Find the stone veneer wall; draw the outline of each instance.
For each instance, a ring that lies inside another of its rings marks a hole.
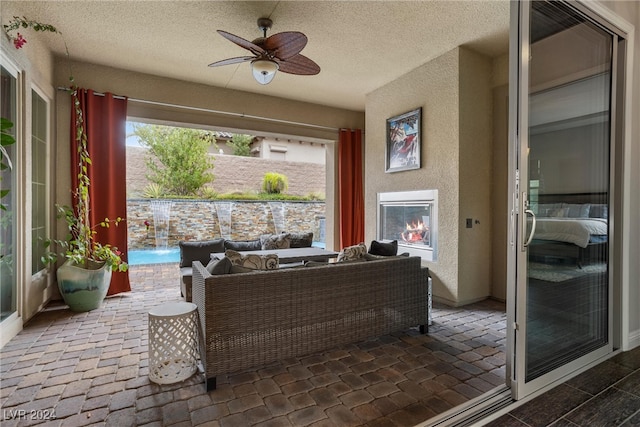
[[[207,240],[222,237],[215,202],[206,200],[172,200],[173,204],[171,209],[168,247],[177,247],[179,241],[190,241]],[[275,233],[276,227],[269,204],[274,202],[258,201],[234,201],[231,217],[231,235],[225,237],[237,240],[255,239],[261,235]],[[127,204],[128,250],[155,248],[155,238],[153,220],[153,211],[150,199],[128,199]],[[284,204],[284,231],[303,232],[314,231],[314,241],[320,241],[321,223],[325,216],[325,202],[276,202]],[[145,220],[150,223],[149,231],[145,228]]]

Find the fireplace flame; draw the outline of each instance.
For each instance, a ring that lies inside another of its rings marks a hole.
[[[413,222],[411,224],[407,223],[406,224],[406,230],[413,230],[417,231],[428,230],[428,228],[423,222],[419,221],[417,223]]]
[[[418,222],[406,223],[406,227],[405,231],[401,233],[401,236],[404,241],[408,243],[421,243],[428,242],[430,234],[429,231],[429,227],[419,220]]]

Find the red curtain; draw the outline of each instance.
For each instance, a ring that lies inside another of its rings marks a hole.
[[[363,181],[363,159],[362,134],[361,130],[347,130],[341,129],[339,133],[338,150],[338,180],[340,211],[340,242],[341,248],[352,245],[358,244],[364,241],[364,204]]]
[[[119,217],[126,218],[126,175],[125,171],[126,157],[126,118],[127,100],[108,93],[103,96],[94,94],[93,90],[77,89],[78,99],[87,137],[87,149],[93,163],[88,166],[88,173],[91,184],[89,188],[90,204],[90,224],[98,224],[106,218],[113,220]],[[110,244],[123,253],[122,257],[126,262],[127,246],[127,226],[125,221],[116,226],[107,228],[96,226],[96,240],[103,244]],[[76,109],[72,107],[71,118],[71,159],[72,189],[77,188],[77,181],[79,159],[78,155],[75,126]],[[131,291],[129,277],[127,272],[113,272],[108,295]]]

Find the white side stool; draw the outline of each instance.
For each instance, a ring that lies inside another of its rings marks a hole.
[[[180,302],[173,302],[161,305],[150,310],[148,322],[149,326],[149,377],[151,381],[160,384],[169,384],[182,381],[193,375],[197,371],[198,323],[197,307],[194,303]]]

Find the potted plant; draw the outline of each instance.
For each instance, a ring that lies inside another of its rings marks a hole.
[[[91,224],[89,215],[90,209],[89,188],[91,184],[88,172],[92,162],[87,149],[87,139],[82,112],[73,76],[71,74],[69,91],[75,111],[75,136],[78,148],[78,185],[74,192],[73,207],[56,205],[59,218],[64,218],[69,231],[65,239],[45,242],[48,247],[53,243],[62,249],[66,261],[57,270],[58,287],[63,298],[73,311],[88,311],[99,307],[107,293],[113,271],[127,271],[128,265],[121,259],[121,253],[116,247],[96,241],[96,227],[109,227],[113,224],[117,226],[123,219],[119,217],[114,220],[106,218],[98,224]],[[14,16],[10,23],[3,26],[6,33],[13,43],[16,49],[22,48],[27,41],[18,31],[20,28],[33,30],[37,32],[51,32],[63,36],[54,26]],[[58,259],[58,254],[51,252],[42,260],[50,265]],[[65,41],[65,50],[68,59],[69,52]]]

